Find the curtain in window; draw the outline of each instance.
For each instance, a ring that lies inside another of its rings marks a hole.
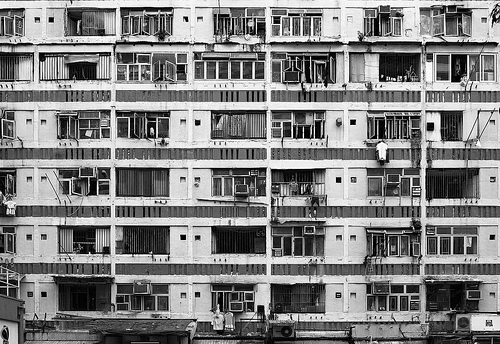
[[[350,82],[361,82],[365,81],[365,63],[364,54],[362,53],[351,53],[350,56]]]
[[[148,197],[155,196],[169,196],[169,171],[161,169],[118,169],[117,194],[119,196],[133,196],[137,197],[144,196]]]
[[[96,253],[102,253],[103,251],[103,247],[108,247],[109,249],[110,243],[110,232],[109,228],[97,228],[96,231],[96,248],[95,246]]]
[[[154,254],[169,254],[169,227],[123,227],[123,245],[124,253],[139,253],[147,254],[151,252]]]
[[[59,253],[72,253],[73,251],[73,229],[71,228],[60,228],[59,231]]]

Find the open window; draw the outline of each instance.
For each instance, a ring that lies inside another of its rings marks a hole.
[[[169,284],[154,283],[150,283],[150,281],[144,280],[140,281],[134,281],[134,284],[126,284],[118,283],[117,286],[116,305],[118,311],[169,311]],[[138,283],[149,288],[149,293],[138,293],[139,289],[137,288]]]
[[[173,9],[169,8],[165,9],[161,8],[148,8],[142,9],[121,9],[121,17],[122,35],[138,35],[149,36],[158,35],[160,32],[166,36],[172,35]]]
[[[64,54],[58,53],[54,54],[48,53],[40,53],[39,65],[40,69],[40,81],[68,80],[106,80],[110,79],[110,55],[105,53],[95,54],[90,53],[84,54]]]
[[[211,288],[212,300],[212,308],[215,309],[218,305],[223,310],[229,310],[232,312],[256,312],[255,301],[255,294],[254,285],[250,284],[212,284]]]
[[[280,196],[294,197],[299,196],[322,196],[326,195],[325,186],[325,179],[326,174],[325,170],[272,170],[272,177],[273,193],[279,193]]]
[[[235,35],[265,36],[265,8],[223,8],[219,7],[213,9],[214,21],[214,36],[227,37]]]
[[[446,6],[434,6],[430,8],[424,8],[420,10],[421,18],[421,35],[442,36],[471,36],[472,22],[472,10],[459,5],[448,5]]]
[[[407,112],[391,112],[377,113],[373,112],[368,114],[367,120],[369,125],[367,127],[368,131],[367,139],[380,140],[386,139],[393,140],[404,140],[416,137],[420,137],[420,113],[416,112],[415,113]]]
[[[420,178],[418,169],[367,169],[368,191],[367,197],[419,197],[421,192]]]
[[[67,17],[65,31],[66,36],[96,36],[115,35],[115,19],[116,13],[114,10],[100,9],[75,9],[67,9]]]
[[[263,80],[265,73],[265,53],[255,53],[243,52],[239,53],[207,52],[194,54],[195,66],[195,79],[216,80]]]
[[[272,15],[271,19],[272,27],[272,36],[322,36],[322,9],[272,9]]]
[[[187,54],[175,53],[117,53],[117,80],[130,81],[165,81],[174,82],[187,80]]]
[[[297,83],[320,84],[328,85],[328,83],[334,83],[336,79],[336,69],[335,54],[327,53],[308,53],[304,54],[286,53],[272,53],[272,82]]]
[[[272,228],[272,248],[273,256],[279,257],[284,256],[300,257],[309,256],[324,256],[325,236],[325,231],[323,226],[305,225],[303,226],[281,226]]]
[[[82,167],[75,169],[60,169],[58,177],[61,193],[68,195],[88,196],[103,195],[109,195],[110,173],[110,168],[96,167]]]
[[[259,113],[259,112],[254,113],[244,112],[212,112],[212,139],[266,139],[266,112]]]
[[[461,82],[469,80],[470,81],[496,81],[496,56],[492,54],[436,54],[434,58],[435,81]]]
[[[0,54],[0,81],[29,81],[33,79],[33,54],[12,54]]]
[[[5,36],[10,37],[14,36],[17,37],[24,36],[24,25],[25,27],[24,18],[24,9],[4,9],[0,11],[0,36]]]
[[[58,139],[95,139],[110,138],[110,115],[108,111],[81,111],[77,113],[57,113],[58,125]]]
[[[265,227],[212,227],[212,254],[265,254],[266,250],[266,231]]]
[[[170,113],[168,112],[159,113],[155,112],[117,112],[117,138],[126,138],[141,139],[145,138],[150,139],[169,138],[170,124]]]
[[[325,309],[326,289],[324,284],[294,284],[290,285],[286,284],[271,284],[271,307],[274,313],[324,313]]]
[[[379,36],[383,37],[388,36],[402,36],[403,28],[403,12],[401,8],[393,8],[389,5],[382,5],[377,8],[367,8],[363,9],[363,16],[364,30],[363,32],[365,36]]]
[[[10,226],[0,226],[0,253],[3,253],[12,254],[16,253],[16,227]]]
[[[110,227],[91,227],[83,226],[69,227],[63,226],[59,228],[59,248],[58,252],[64,254],[68,253],[83,254],[109,253],[110,241]]]
[[[481,293],[478,282],[450,281],[431,280],[426,280],[427,310],[431,312],[440,311],[447,311],[452,310],[465,312],[478,311],[479,309],[479,302]]]
[[[426,177],[426,195],[428,199],[471,198],[479,198],[479,168],[463,168],[459,169],[455,168],[449,168],[447,169],[428,169]]]
[[[16,192],[16,170],[0,169],[0,191],[3,195],[5,197],[11,197],[15,196]]]
[[[278,112],[272,112],[272,138],[279,139],[283,138],[306,139],[323,139],[325,136],[325,112],[317,111],[318,112],[308,111]]]
[[[241,188],[243,185],[247,192],[246,196],[266,196],[266,173],[265,169],[212,169],[212,196],[238,196],[237,193]]]
[[[413,228],[387,228],[367,228],[367,255],[371,257],[399,257],[420,256],[420,232],[414,231]]]
[[[14,111],[2,111],[0,108],[0,116],[1,134],[0,138],[3,139],[14,139],[16,138],[15,129],[15,122]]]
[[[420,54],[409,54],[400,53],[396,54],[379,54],[379,81],[384,82],[416,82],[420,81]]]

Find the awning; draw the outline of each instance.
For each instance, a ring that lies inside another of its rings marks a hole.
[[[230,12],[230,8],[224,8],[216,7],[218,8],[213,8],[213,14],[230,15],[231,11]]]
[[[467,282],[472,283],[480,283],[483,281],[478,279],[467,275],[451,275],[453,276],[445,275],[429,275],[425,277],[424,278],[424,282],[427,283],[463,283]]]
[[[73,274],[69,275],[52,275],[53,278],[56,283],[95,283],[108,284],[112,283],[114,278],[109,275],[76,275]]]
[[[193,344],[262,344],[264,343],[264,339],[224,339],[220,338],[202,339],[194,338],[193,340]]]
[[[64,61],[66,64],[77,63],[83,63],[81,62],[88,63],[98,63],[99,61],[99,55],[95,54],[84,54],[82,55],[65,55],[64,57]]]
[[[92,321],[88,325],[91,333],[99,332],[105,334],[112,334],[125,335],[134,334],[162,335],[171,334],[169,335],[187,336],[195,333],[196,327],[196,320],[192,319],[101,319]]]

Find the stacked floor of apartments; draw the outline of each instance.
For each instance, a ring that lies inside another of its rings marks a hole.
[[[216,1],[56,0],[52,1],[2,1],[0,8],[0,99],[1,121],[0,164],[0,293],[23,300],[27,343],[71,340],[89,343],[292,343],[311,344],[336,343],[497,343],[500,332],[499,194],[499,144],[498,27],[491,25],[490,14],[494,1],[271,1]]]

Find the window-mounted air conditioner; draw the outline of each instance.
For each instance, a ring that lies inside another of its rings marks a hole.
[[[303,234],[306,235],[312,235],[316,234],[316,226],[304,226],[303,230]]]
[[[244,311],[243,302],[230,302],[229,309],[232,312],[242,312]]]
[[[95,178],[96,176],[96,168],[92,167],[83,167],[79,168],[79,177],[82,178]]]
[[[400,175],[398,174],[388,174],[386,177],[387,184],[399,184],[400,180]]]
[[[455,330],[458,332],[470,332],[471,328],[471,315],[469,314],[456,314],[455,325]]]
[[[480,300],[481,298],[481,291],[477,290],[467,290],[466,293],[466,299],[469,300]]]
[[[235,190],[234,192],[235,196],[240,197],[247,197],[249,194],[249,186],[245,184],[237,184],[239,185],[235,185]]]
[[[151,292],[151,285],[149,281],[134,281],[133,286],[133,294],[150,294]]]
[[[389,5],[380,5],[378,8],[378,13],[381,14],[387,14],[387,15],[391,13],[391,6]]]
[[[417,257],[419,257],[421,254],[421,247],[419,242],[412,242],[412,256]]]
[[[300,72],[298,71],[285,71],[283,74],[283,82],[290,83],[299,83],[301,79]]]
[[[282,256],[282,249],[273,248],[272,251],[273,256],[280,257]]]

